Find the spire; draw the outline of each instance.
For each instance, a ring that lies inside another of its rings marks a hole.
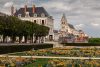
[[[67,20],[65,14],[63,13],[61,20],[62,24],[63,22],[66,23],[67,23]]]
[[[65,15],[64,12],[62,18],[65,18]]]
[[[12,4],[11,9],[11,14],[13,17],[14,13],[14,6]]]

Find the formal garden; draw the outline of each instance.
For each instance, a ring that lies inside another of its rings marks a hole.
[[[30,58],[32,57],[28,58],[24,58],[20,57],[15,58],[3,57],[1,58],[0,59],[0,67],[100,67],[100,61],[98,60],[93,60],[91,59],[87,60],[79,59],[75,60],[71,59],[73,60],[65,59],[43,59],[45,58],[40,59]]]
[[[63,57],[100,57],[100,48],[94,47],[80,48],[73,48],[75,47],[71,48],[63,47],[61,48],[62,47],[58,48],[51,48],[45,49],[33,50],[21,52],[11,53],[8,55],[12,55],[25,56],[50,56]]]

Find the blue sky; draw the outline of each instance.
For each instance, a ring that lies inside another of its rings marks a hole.
[[[62,14],[65,13],[66,15],[66,16],[68,23],[73,24],[76,29],[81,29],[87,33],[89,35],[95,37],[100,37],[100,3],[99,5],[100,1],[100,0],[0,0],[0,11],[5,13],[10,14],[10,6],[13,4],[17,9],[24,6],[26,4],[30,6],[33,4],[35,4],[37,6],[43,6],[54,19],[54,23],[55,29],[60,29],[60,22]]]

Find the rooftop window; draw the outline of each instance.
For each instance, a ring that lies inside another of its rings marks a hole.
[[[43,13],[42,12],[41,17],[45,17],[45,14]]]
[[[21,14],[18,14],[18,17],[21,17]]]
[[[34,17],[37,17],[37,14],[35,12]]]

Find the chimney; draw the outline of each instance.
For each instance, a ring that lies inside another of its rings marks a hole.
[[[27,11],[27,5],[25,5],[24,10],[25,14]]]
[[[35,13],[35,5],[33,5],[32,10],[33,13]]]
[[[11,15],[14,16],[14,6],[12,4],[11,9]]]

